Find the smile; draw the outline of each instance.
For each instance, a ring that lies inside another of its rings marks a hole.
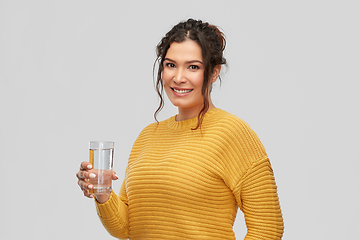
[[[193,89],[185,90],[180,90],[172,88],[171,88],[174,92],[182,94],[184,93],[188,93],[192,91],[193,91]]]

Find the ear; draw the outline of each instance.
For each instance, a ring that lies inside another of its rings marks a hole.
[[[221,69],[221,65],[216,65],[214,68],[211,80],[211,83],[214,83],[217,79],[220,73]]]

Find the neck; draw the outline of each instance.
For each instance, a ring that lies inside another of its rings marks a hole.
[[[197,117],[200,112],[202,108],[202,106],[196,109],[190,108],[178,108],[178,115],[176,117],[176,121],[181,121],[191,119]],[[215,107],[211,101],[209,103],[209,107],[207,111],[211,111],[210,110],[215,108]]]

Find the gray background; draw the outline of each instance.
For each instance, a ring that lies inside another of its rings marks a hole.
[[[274,169],[285,223],[284,239],[340,239],[351,240],[360,239],[359,226],[359,86],[359,1],[204,1],[78,1],[54,1],[46,0],[22,1],[0,1],[0,101],[1,107],[0,130],[0,222],[0,239],[113,239],[103,228],[96,214],[93,200],[84,198],[77,185],[75,175],[81,161],[88,160],[88,141],[93,140],[115,140],[115,170],[122,179],[132,144],[143,127],[154,121],[153,113],[158,103],[152,80],[152,67],[155,56],[155,46],[164,34],[175,24],[190,17],[205,20],[221,27],[227,36],[226,56],[230,66],[223,73],[223,83],[214,85],[213,96],[215,105],[244,119],[256,131],[266,148]],[[240,211],[234,227],[238,239],[242,239],[246,231],[242,214]],[[166,107],[159,117],[161,121],[177,113],[175,108],[166,101]],[[115,190],[119,191],[122,180],[113,183]]]

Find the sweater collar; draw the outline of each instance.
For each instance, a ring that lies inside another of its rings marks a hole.
[[[196,127],[198,122],[198,118],[196,117],[189,119],[181,121],[176,121],[176,116],[178,115],[175,115],[168,119],[167,122],[169,128],[175,130],[188,130]],[[208,118],[220,111],[222,111],[218,108],[214,108],[207,112],[206,112],[203,120],[203,124],[205,123]]]

